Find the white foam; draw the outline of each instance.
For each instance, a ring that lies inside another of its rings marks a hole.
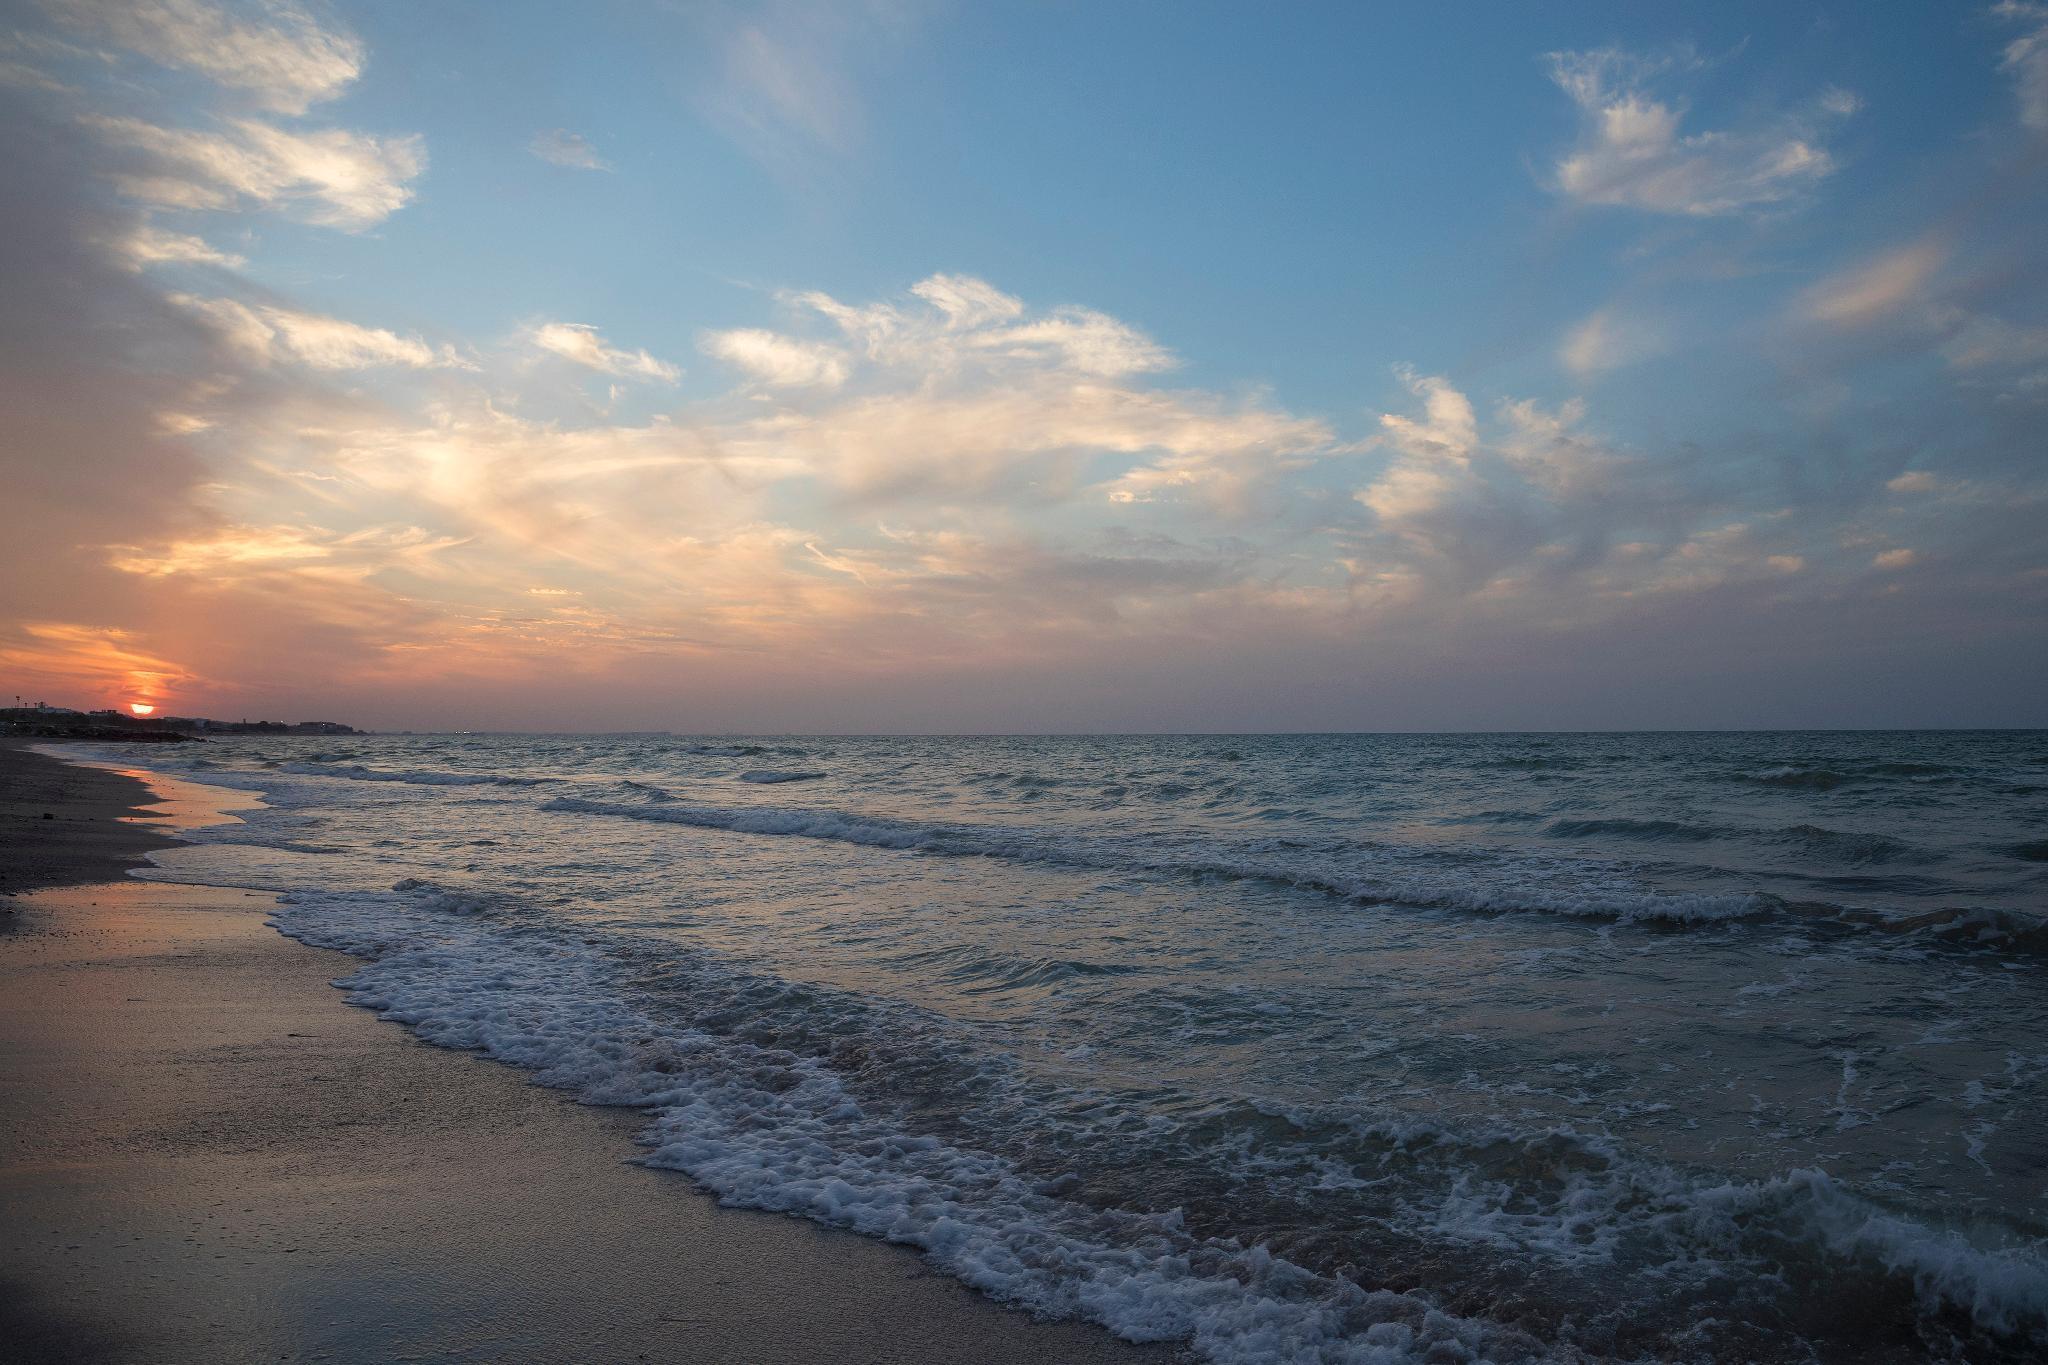
[[[1177,1216],[1091,1209],[1044,1194],[1000,1156],[954,1147],[865,1108],[822,1061],[655,1021],[630,1007],[615,969],[574,936],[517,923],[502,904],[409,880],[391,892],[289,896],[275,923],[292,937],[370,959],[345,985],[351,1001],[413,1028],[425,1040],[531,1069],[542,1083],[572,1090],[588,1102],[648,1107],[648,1163],[685,1172],[730,1204],[788,1212],[923,1249],[932,1261],[979,1290],[1044,1314],[1093,1319],[1132,1341],[1185,1341],[1222,1365],[1279,1362],[1314,1365],[1542,1358],[1543,1346],[1513,1328],[1439,1312],[1421,1293],[1395,1294],[1320,1276],[1262,1249],[1194,1237]]]
[[[279,910],[276,923],[288,935],[371,959],[346,985],[353,1001],[406,1024],[437,1045],[481,1051],[594,1102],[650,1108],[649,1163],[685,1172],[732,1204],[783,1211],[921,1248],[941,1267],[979,1289],[1046,1314],[1091,1318],[1134,1340],[1188,1340],[1215,1362],[1539,1358],[1547,1349],[1504,1325],[1438,1313],[1426,1295],[1377,1292],[1316,1273],[1256,1246],[1193,1236],[1175,1215],[1087,1207],[1048,1194],[999,1155],[946,1143],[861,1100],[826,1061],[648,1014],[633,1005],[627,961],[576,933],[551,929],[515,903],[407,879],[388,893],[303,894]],[[1367,1189],[1398,1169],[1405,1225],[1440,1239],[1540,1258],[1535,1264],[1648,1274],[1667,1291],[1706,1270],[1769,1278],[1790,1258],[1827,1262],[1831,1279],[1850,1273],[1905,1280],[1930,1306],[1959,1308],[1988,1330],[2009,1333],[2048,1319],[2048,1259],[2037,1245],[1982,1246],[1877,1208],[1813,1169],[1754,1183],[1712,1183],[1629,1156],[1610,1140],[1567,1130],[1458,1133],[1436,1124],[1361,1126],[1387,1170],[1357,1169],[1321,1150],[1288,1155],[1269,1141],[1245,1153],[1247,1177],[1270,1180],[1310,1171],[1323,1190]],[[1535,1183],[1486,1173],[1523,1168],[1551,1172]],[[770,1009],[803,1008],[783,996]],[[724,971],[709,960],[689,970]]]

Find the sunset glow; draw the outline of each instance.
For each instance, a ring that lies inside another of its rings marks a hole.
[[[1318,35],[1215,17],[1163,37],[1140,13],[857,4],[494,11],[490,45],[456,9],[66,3],[20,9],[5,65],[8,315],[5,533],[19,571],[0,586],[0,667],[11,687],[108,705],[148,675],[194,714],[308,713],[386,726],[765,730],[1407,728],[1815,722],[2004,724],[2043,719],[2048,293],[2039,236],[2047,9],[1930,7],[1818,41],[1776,10],[1498,14],[1482,34],[1359,6]],[[1052,89],[1129,118],[1023,117],[1001,92]],[[1225,75],[1248,44],[1292,76],[1275,88]],[[1351,58],[1394,46],[1417,61],[1366,82]]]
[[[148,716],[154,713],[157,709],[154,705],[138,702],[131,702],[128,709],[136,716]]]

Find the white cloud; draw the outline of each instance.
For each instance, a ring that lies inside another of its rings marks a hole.
[[[165,128],[131,117],[89,116],[86,122],[115,144],[142,156],[144,167],[117,175],[116,182],[130,196],[158,206],[185,209],[229,209],[248,201],[260,207],[280,209],[317,224],[358,231],[374,225],[411,200],[410,182],[425,168],[425,147],[417,135],[382,138],[336,129],[296,133],[254,120],[229,120],[223,133]]]
[[[1886,489],[1895,493],[1928,493],[1936,491],[1940,485],[1939,480],[1928,471],[1905,471],[1886,482]]]
[[[155,264],[202,264],[238,268],[245,263],[242,257],[217,250],[198,236],[172,232],[146,223],[139,226],[131,233],[113,244],[115,254],[132,268],[138,269]]]
[[[268,306],[253,306],[225,298],[205,299],[186,294],[174,294],[167,297],[203,318],[228,345],[252,364],[263,367],[275,362],[294,362],[319,370],[353,370],[387,366],[414,368],[475,368],[446,346],[436,350],[422,340],[325,316]]]
[[[990,329],[976,337],[976,344],[989,350],[1020,357],[1050,358],[1062,366],[1086,374],[1107,378],[1172,369],[1176,362],[1172,355],[1138,330],[1096,311],[1066,306],[1037,321]]]
[[[709,333],[701,343],[701,350],[736,367],[760,383],[776,387],[839,387],[847,380],[847,357],[837,348],[794,338],[767,330],[746,328]]]
[[[1992,9],[1993,15],[2028,25],[2027,31],[2010,41],[2003,52],[2001,68],[2011,76],[2019,102],[2022,125],[2037,131],[2048,131],[2048,5],[2017,0],[2003,0]]]
[[[1109,379],[1170,369],[1177,363],[1173,355],[1136,328],[1094,310],[1064,305],[1032,318],[1023,302],[972,276],[937,274],[913,284],[910,293],[927,307],[906,309],[888,301],[854,308],[819,292],[793,295],[788,300],[832,321],[849,341],[878,363],[934,373],[948,373],[968,366],[1045,369]]]
[[[1404,369],[1398,372],[1405,386],[1424,402],[1424,414],[1420,419],[1389,413],[1379,420],[1395,456],[1377,480],[1356,495],[1359,502],[1370,509],[1385,523],[1395,523],[1435,509],[1455,495],[1469,469],[1470,454],[1478,439],[1476,415],[1467,397],[1444,379]]]
[[[1650,95],[1648,82],[1682,63],[1648,60],[1612,49],[1550,54],[1552,78],[1580,109],[1585,123],[1578,144],[1555,164],[1553,184],[1558,191],[1579,202],[1687,216],[1723,215],[1788,200],[1832,173],[1836,164],[1821,142],[1824,123],[1852,113],[1861,104],[1851,93],[1832,88],[1820,95],[1811,113],[1776,117],[1753,127],[1682,134],[1683,108]]]
[[[608,374],[673,383],[680,377],[680,370],[672,364],[659,360],[644,350],[627,350],[608,347],[594,326],[576,323],[551,322],[538,325],[529,331],[529,340],[538,348],[579,365]]]
[[[258,4],[227,6],[199,0],[44,0],[45,6],[70,27],[170,67],[194,71],[222,85],[247,93],[268,110],[301,115],[310,105],[334,98],[360,75],[364,58],[363,44],[352,34],[326,28],[292,0],[265,0]]]
[[[720,433],[720,447],[749,457],[798,461],[848,492],[866,495],[1015,499],[1027,493],[1034,502],[1059,502],[1081,491],[1092,458],[1108,455],[1141,461],[1103,491],[1180,487],[1225,501],[1228,491],[1295,454],[1326,444],[1330,434],[1322,424],[1253,406],[1230,409],[1208,395],[1147,392],[1053,375],[984,376],[961,388],[939,392],[917,383],[898,383],[815,414],[782,411]]]
[[[538,134],[529,145],[529,151],[538,158],[559,166],[577,169],[608,171],[612,169],[598,154],[593,144],[580,135],[561,129],[555,129]]]
[[[1909,548],[1895,548],[1878,553],[1872,560],[1873,567],[1889,570],[1910,567],[1919,561],[1919,555],[1916,550]]]
[[[1024,308],[1022,301],[1000,291],[983,281],[969,276],[935,274],[912,286],[911,292],[931,305],[944,315],[949,326],[956,328],[977,328],[1010,320],[1022,315]]]

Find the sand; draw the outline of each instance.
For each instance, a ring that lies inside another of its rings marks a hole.
[[[496,1064],[431,1047],[343,1001],[329,982],[353,969],[351,958],[286,941],[263,923],[269,896],[122,878],[165,834],[121,819],[152,798],[141,782],[0,745],[0,890],[15,891],[0,952],[0,1360],[34,1361],[499,1361],[1166,1362],[1173,1353],[1129,1346],[1090,1326],[1035,1322],[932,1271],[912,1252],[780,1216],[722,1208],[679,1175],[633,1165],[636,1114],[581,1106]],[[158,783],[177,800],[148,811],[168,823],[224,818],[203,788]]]

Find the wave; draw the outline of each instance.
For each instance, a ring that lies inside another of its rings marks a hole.
[[[1622,818],[1555,820],[1542,833],[1555,838],[1615,837],[1694,842],[1714,840],[1729,833],[1724,828],[1696,826],[1677,821]]]
[[[1051,986],[1070,981],[1104,977],[1123,977],[1141,973],[1144,969],[1135,965],[1055,956],[1023,956],[976,944],[962,944],[910,953],[898,960],[906,964],[914,962],[936,969],[946,979],[969,989],[970,993]]]
[[[749,974],[717,959],[611,935],[605,948],[514,901],[410,880],[387,892],[288,896],[275,915],[283,933],[367,960],[344,985],[351,999],[440,1046],[477,1051],[594,1103],[647,1109],[647,1164],[683,1171],[732,1205],[785,1212],[922,1249],[934,1264],[976,1288],[1045,1316],[1089,1318],[1134,1341],[1184,1341],[1218,1365],[1282,1359],[1299,1362],[1584,1358],[1573,1333],[1669,1332],[1655,1341],[1582,1341],[1651,1358],[1691,1329],[1697,1290],[1734,1281],[1767,1287],[1824,1284],[1877,1327],[2009,1339],[2048,1327],[2048,1255],[2039,1241],[1936,1227],[1879,1206],[1814,1168],[1753,1181],[1721,1181],[1641,1158],[1608,1138],[1563,1129],[1476,1128],[1273,1111],[1241,1100],[1136,1129],[1097,1092],[1014,1092],[1001,1055],[978,1055],[951,1024],[907,1006]],[[1216,1182],[1208,1211],[1156,1198],[1107,1202],[1068,1178],[1048,1182],[995,1141],[952,1136],[865,1082],[926,1064],[920,1049],[978,1086],[1022,1107],[1021,1132],[1079,1134],[1109,1171],[1159,1168],[1122,1159],[1128,1143],[1177,1141]],[[1255,1190],[1285,1184],[1310,1207],[1378,1211],[1342,1224],[1364,1238],[1387,1233],[1389,1253],[1326,1269],[1205,1226]],[[1499,1278],[1581,1290],[1552,1321],[1509,1325],[1473,1308]],[[1410,1278],[1418,1265],[1430,1290],[1360,1284],[1369,1274]],[[1770,1300],[1768,1331],[1797,1322],[1797,1302]],[[1449,1302],[1470,1265],[1486,1268]]]
[[[1885,835],[1831,829],[1810,824],[1798,824],[1776,829],[1756,829],[1730,826],[1702,825],[1667,819],[1602,818],[1598,819],[1559,819],[1544,828],[1548,837],[1570,839],[1609,837],[1660,842],[1737,842],[1782,848],[1802,858],[1821,858],[1850,864],[1919,863],[1939,861],[1942,855]]]
[[[675,747],[678,751],[692,755],[718,757],[756,757],[770,755],[795,756],[799,757],[807,755],[809,751],[801,747],[752,743],[688,743]]]
[[[1476,768],[1514,772],[1576,771],[1589,766],[1598,766],[1604,761],[1596,758],[1575,758],[1563,756],[1514,756],[1475,762],[1472,766]]]
[[[941,825],[788,807],[727,808],[691,805],[661,791],[642,805],[560,796],[543,803],[543,810],[769,836],[809,838],[935,856],[975,857],[1072,867],[1263,882],[1364,905],[1390,904],[1484,914],[1537,913],[1636,924],[1683,927],[1780,917],[1829,928],[1877,931],[1898,938],[1916,936],[1942,946],[2029,955],[2048,954],[2048,923],[2034,916],[1958,906],[1915,915],[1886,915],[1818,901],[1791,901],[1766,893],[1661,892],[1630,883],[1602,864],[1557,865],[1512,858],[1475,871],[1465,858],[1446,866],[1429,852],[1356,843],[1335,851],[1284,839],[1146,842],[1140,839],[982,825]],[[1784,838],[1834,843],[1840,856],[1875,861],[1935,856],[1875,837],[1793,826]]]
[[[276,770],[295,775],[326,777],[358,781],[390,782],[414,785],[459,787],[493,785],[527,787],[557,783],[563,779],[551,777],[532,777],[438,770],[386,770],[369,768],[361,765],[300,761],[279,763]]]
[[[1950,764],[1898,761],[1872,761],[1842,765],[1838,767],[1786,765],[1734,774],[1735,781],[1770,787],[1831,791],[1846,785],[1891,779],[1941,781],[1967,775],[1970,770]]]
[[[1304,1270],[1263,1250],[1188,1234],[1179,1213],[1088,1208],[1047,1192],[1000,1155],[943,1141],[861,1101],[827,1058],[764,1046],[691,1022],[667,1026],[632,1005],[618,969],[569,935],[499,922],[516,913],[502,902],[484,916],[461,894],[415,882],[402,893],[311,894],[286,900],[274,916],[278,929],[296,939],[369,959],[343,983],[350,1001],[408,1026],[429,1044],[470,1051],[531,1071],[539,1083],[573,1092],[588,1103],[649,1109],[646,1164],[684,1172],[731,1205],[782,1212],[919,1248],[934,1264],[979,1290],[1048,1317],[1093,1319],[1132,1341],[1187,1341],[1220,1365],[1270,1360],[1275,1339],[1290,1339],[1297,1361],[1342,1360],[1348,1339],[1363,1338],[1395,1351],[1383,1359],[1429,1359],[1429,1351],[1485,1345],[1498,1359],[1532,1358],[1541,1345],[1513,1328],[1441,1312],[1426,1294],[1368,1290]]]
[[[1185,840],[1152,846],[1133,840],[986,826],[923,824],[823,810],[701,807],[676,802],[636,805],[560,796],[542,805],[548,811],[640,820],[759,835],[794,836],[945,856],[974,856],[1081,867],[1261,881],[1307,890],[1358,903],[1383,903],[1495,913],[1530,911],[1627,922],[1699,923],[1763,915],[1776,902],[1766,896],[1667,893],[1603,884],[1592,872],[1574,884],[1546,888],[1533,884],[1531,867],[1507,866],[1497,886],[1450,869],[1427,867],[1428,855],[1357,844],[1351,854],[1387,864],[1377,868],[1349,868],[1311,861],[1293,841],[1261,840],[1240,847]]]
[[[758,784],[775,784],[816,780],[824,778],[828,775],[821,771],[779,770],[758,769],[742,772],[737,776],[740,781]]]
[[[1783,766],[1737,776],[1737,780],[1763,786],[1830,791],[1854,780],[1850,775],[1832,769]]]

